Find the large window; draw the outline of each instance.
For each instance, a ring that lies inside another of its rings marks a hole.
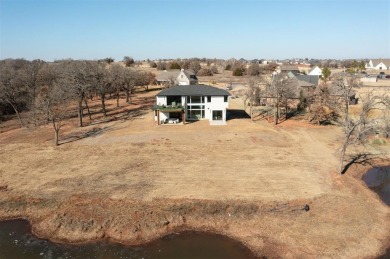
[[[181,104],[181,96],[167,96],[167,104],[168,106],[175,105],[173,106]]]
[[[223,115],[223,111],[221,110],[215,110],[212,112],[213,118],[211,119],[216,120],[222,120]]]
[[[206,98],[208,97],[196,96],[187,96],[187,119],[190,120],[199,120],[205,118],[205,105],[201,105],[206,102]]]
[[[200,103],[204,103],[204,99],[203,101],[204,98],[201,96],[187,96],[187,104],[196,103],[196,104]]]
[[[204,110],[188,110],[188,119],[191,120],[199,120],[203,118],[204,118]]]

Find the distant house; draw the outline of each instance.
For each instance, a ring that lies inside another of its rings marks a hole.
[[[322,75],[322,69],[317,66],[316,66],[312,68],[308,71],[308,75],[311,75],[318,76],[318,77]]]
[[[179,70],[171,70],[167,71],[167,70],[164,71],[158,75],[156,77],[157,84],[161,84],[162,85],[166,84],[183,85],[194,85],[198,83],[198,80],[195,74],[192,70],[186,70],[183,69]]]
[[[386,70],[389,70],[390,68],[390,59],[372,59],[365,65],[366,69]]]
[[[173,87],[163,90],[156,95],[156,104],[153,109],[154,111],[155,120],[158,124],[173,123],[183,123],[187,120],[200,120],[219,121],[226,122],[226,110],[228,106],[228,98],[230,94],[228,91],[210,86],[206,85],[178,85]]]
[[[319,81],[319,77],[315,75],[306,75],[297,73],[289,72],[287,73],[288,77],[293,78],[293,77],[297,79],[300,87],[314,87],[318,86]]]
[[[299,73],[300,71],[297,65],[293,65],[287,64],[289,65],[281,65],[279,69],[279,72],[286,73],[290,72]]]

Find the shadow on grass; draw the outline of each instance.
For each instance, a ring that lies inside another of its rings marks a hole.
[[[238,119],[250,119],[250,116],[244,111],[246,110],[238,109],[227,109],[227,120]]]
[[[352,165],[360,165],[367,166],[365,165],[373,166],[377,165],[379,161],[379,163],[383,163],[387,162],[388,163],[390,162],[390,158],[385,157],[381,157],[381,155],[375,154],[373,154],[365,152],[366,153],[360,153],[353,155],[350,156],[348,160],[350,161],[345,165],[343,170],[342,170],[341,174],[345,174],[349,169]]]
[[[111,126],[107,126],[109,127],[99,128],[93,128],[87,131],[73,134],[68,135],[66,139],[65,139],[58,144],[60,145],[70,143],[76,141],[90,137],[97,136],[109,131],[111,128]]]
[[[98,125],[110,122],[117,121],[122,121],[133,120],[141,117],[147,114],[151,107],[148,102],[140,107],[131,110],[125,109],[120,109],[109,112],[106,117],[102,117],[101,119],[96,119],[88,124],[85,124],[85,126]],[[68,135],[63,141],[61,141],[60,145],[76,141],[90,137],[97,136],[109,131],[114,130],[113,126],[107,126],[102,128],[96,127],[89,130]]]

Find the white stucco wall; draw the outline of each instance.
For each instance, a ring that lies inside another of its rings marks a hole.
[[[377,77],[364,77],[360,78],[360,81],[363,82],[377,82]]]
[[[212,112],[215,110],[221,110],[223,111],[222,115],[223,119],[221,120],[226,121],[226,110],[228,106],[228,102],[224,102],[224,97],[222,96],[211,96],[211,102],[206,102],[205,105],[205,119],[212,120]]]
[[[183,70],[181,70],[176,80],[176,83],[179,85],[190,85],[189,77],[188,79],[187,77],[184,73]]]
[[[167,100],[166,96],[157,96],[156,99],[156,104],[159,105],[167,105]]]
[[[375,69],[377,69],[380,70],[378,69],[387,70],[388,68],[386,65],[381,62],[382,63],[380,63],[373,68]]]
[[[308,75],[315,75],[319,76],[322,75],[322,71],[317,65],[313,70],[308,73]]]
[[[368,69],[373,69],[373,64],[371,59],[368,63],[366,63],[365,67]]]

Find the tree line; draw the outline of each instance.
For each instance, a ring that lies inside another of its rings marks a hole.
[[[107,116],[107,111],[105,102],[108,95],[116,97],[116,106],[119,107],[120,92],[125,92],[126,103],[131,103],[131,98],[137,86],[142,86],[148,89],[148,85],[155,83],[155,74],[146,72],[142,72],[107,61],[86,61],[66,60],[50,63],[39,60],[28,61],[21,59],[0,60],[0,119],[6,113],[15,113],[22,128],[29,124],[34,126],[44,123],[51,123],[55,132],[55,142],[58,146],[58,133],[63,124],[63,120],[75,112],[73,107],[76,103],[79,126],[83,127],[83,118],[86,113],[91,120],[91,114],[88,103],[95,97],[99,97],[102,115]],[[19,114],[24,111],[28,111],[28,117],[24,118]]]

